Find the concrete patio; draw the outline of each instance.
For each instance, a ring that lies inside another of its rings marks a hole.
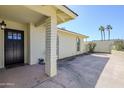
[[[58,88],[56,87],[63,88],[92,88],[96,86],[97,81],[99,78],[105,66],[109,59],[110,54],[96,53],[98,54],[84,55],[80,56],[73,58],[75,59],[66,60],[62,60],[58,62],[58,72],[57,76],[56,76],[52,78],[47,77],[44,72],[44,65],[34,65],[30,66],[28,65],[20,67],[13,68],[5,70],[0,70],[0,87],[29,87],[46,88]]]
[[[97,88],[124,88],[124,55],[120,53],[112,53],[111,57],[110,55],[110,60],[109,60],[100,76],[100,77],[97,82],[96,87]]]
[[[40,65],[34,65],[30,66],[28,65],[24,65],[26,66],[22,66],[13,68],[0,70],[0,87],[21,87],[25,88],[26,87],[30,87],[34,86],[38,83],[40,82],[40,83],[49,78],[45,75],[44,71],[45,73],[44,68],[44,66]]]

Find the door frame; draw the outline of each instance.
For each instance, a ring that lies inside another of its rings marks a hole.
[[[59,35],[57,35],[57,54],[56,52],[57,56],[57,59],[59,59],[59,43],[60,39],[59,41]]]
[[[4,29],[3,33],[4,31],[3,36],[4,40],[3,38],[4,46],[3,50],[4,54],[3,52],[4,58],[3,60],[4,62],[3,66],[4,64],[4,68],[6,68],[5,60],[5,56],[6,52],[5,49],[6,45],[5,36],[6,35],[5,32],[7,30],[13,31],[17,32],[15,31],[20,32],[24,33],[23,34],[23,51],[24,61],[25,61],[25,47],[24,49],[25,43],[24,44],[25,40],[24,35],[25,37],[25,35],[23,30],[19,30],[10,28],[5,28],[7,29]],[[26,64],[25,63],[25,62],[22,63]]]

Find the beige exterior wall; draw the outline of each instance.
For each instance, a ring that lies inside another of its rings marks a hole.
[[[8,20],[5,20],[6,24],[7,24],[7,28],[11,29],[22,30],[24,31],[24,48],[25,46],[24,51],[24,59],[25,57],[24,63],[28,63],[28,59],[27,48],[27,24],[24,24],[12,21]],[[2,32],[0,28],[0,68],[3,68],[4,66],[4,32],[2,29]],[[0,20],[4,20],[2,19],[0,18]]]
[[[29,51],[30,55],[30,59],[29,60],[31,65],[34,64],[38,63],[38,59],[40,58],[44,58],[45,60],[45,27],[46,26],[42,25],[38,27],[36,27],[32,24],[30,24],[30,28],[29,32],[31,33],[29,33],[30,37],[30,41],[29,39],[30,44],[30,48]]]
[[[82,44],[82,49],[83,53],[87,53],[88,51],[88,46],[87,48],[88,42],[86,41],[85,40]]]
[[[61,59],[67,57],[72,56],[86,52],[85,51],[85,47],[83,46],[84,42],[82,37],[77,35],[73,35],[68,33],[65,33],[60,31],[58,32],[59,42],[59,59]],[[79,47],[81,47],[80,51],[77,51],[76,38],[79,37],[81,42],[81,46]]]
[[[25,58],[24,63],[32,64],[30,65],[38,63],[38,59],[40,58],[44,58],[45,60],[45,48],[46,44],[45,43],[45,33],[46,35],[45,29],[46,29],[44,25],[44,24],[37,27],[36,28],[33,24],[29,25],[31,24],[26,24],[22,23],[9,20],[1,18],[0,19],[0,20],[4,20],[6,22],[7,26],[7,28],[11,29],[22,30],[24,31],[24,60]],[[0,31],[0,46],[1,44],[0,49],[0,68],[4,68],[4,31],[1,31],[1,28]],[[56,14],[56,12],[54,11],[55,10],[49,7],[50,9],[49,8],[51,16],[55,16]]]
[[[35,64],[39,63],[38,62],[38,58],[44,58],[45,60],[45,27],[46,26],[42,25],[38,27],[35,27],[32,23],[31,27],[32,26],[30,30],[29,28],[29,24],[24,24],[8,20],[5,20],[6,24],[7,24],[7,28],[11,29],[22,30],[24,31],[24,60],[25,58],[24,63],[32,64],[30,65]],[[4,66],[4,32],[3,30],[2,32],[0,28],[0,46],[1,44],[0,49],[0,68],[3,68]],[[31,60],[29,60],[29,58],[30,56]],[[29,46],[29,42],[31,43]],[[30,37],[31,41],[29,39]]]
[[[97,40],[99,41],[92,41],[96,43],[95,52],[102,52],[111,53],[112,46],[115,41],[118,41],[116,40],[109,40],[103,41]]]
[[[112,41],[93,41],[96,43],[95,52],[103,52],[110,53],[111,51],[112,45],[114,42],[114,40],[110,40]]]
[[[45,46],[46,46],[45,42],[46,30],[45,32],[46,27],[43,25],[42,25],[38,27],[36,27],[32,24],[28,25],[30,24],[24,24],[8,20],[5,20],[6,24],[7,24],[7,28],[19,30],[23,30],[24,32],[24,47],[25,63],[28,63],[32,65],[32,64],[36,64],[38,63],[38,59],[41,58],[45,59]],[[63,33],[65,32],[58,31],[59,41],[59,59],[75,55],[80,54],[85,52],[85,48],[83,40],[84,39],[80,36],[74,35],[67,33]],[[4,31],[0,31],[0,46],[1,44],[0,49],[0,68],[3,68],[4,66]],[[79,37],[81,41],[81,51],[77,52],[76,39],[78,37]],[[30,46],[29,44],[30,42]],[[30,60],[29,58],[30,56]]]
[[[79,37],[81,41],[81,51],[78,52],[76,49],[77,49],[76,42],[76,38],[78,37],[77,35],[73,35],[68,33],[65,33],[58,31],[59,41],[59,59],[60,59],[71,56],[83,53],[87,52],[86,51],[85,42],[84,44],[83,39],[80,35]],[[41,26],[36,28],[35,28],[32,23],[32,28],[31,37],[34,37],[32,38],[31,39],[31,45],[29,46],[32,46],[30,51],[31,51],[33,52],[29,54],[31,54],[31,64],[36,64],[38,63],[38,59],[41,58],[45,59],[45,45],[46,47],[45,41],[45,37],[46,33],[45,29],[46,29],[44,25]]]
[[[31,51],[33,52],[29,54],[31,54],[31,64],[36,64],[38,63],[38,59],[41,58],[45,59],[45,46],[46,46],[45,42],[46,38],[45,40],[46,30],[45,32],[46,27],[43,25],[42,25],[39,27],[35,28],[32,23],[32,28],[31,37],[34,37],[32,38],[31,39],[31,43],[30,47],[31,47],[30,53]],[[83,53],[87,52],[86,51],[85,42],[84,44],[83,39],[80,35],[79,37],[81,41],[81,51],[78,52],[76,49],[77,49],[76,42],[76,38],[78,37],[77,35],[73,35],[68,33],[65,33],[58,31],[59,41],[59,59],[75,55]]]

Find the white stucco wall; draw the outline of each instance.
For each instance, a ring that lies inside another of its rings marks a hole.
[[[16,22],[9,20],[4,19],[5,23],[6,21],[7,27],[6,28],[20,30],[24,31],[24,40],[25,38],[24,43],[24,48],[25,46],[24,53],[24,58],[25,58],[24,62],[27,63],[28,63],[27,59],[28,60],[27,54],[28,56],[27,51],[27,24],[24,24]],[[0,68],[3,68],[4,66],[4,31],[0,29]],[[0,20],[4,20],[2,19],[0,18]]]
[[[59,31],[58,33],[59,39],[59,59],[62,59],[63,58],[72,56],[86,52],[85,51],[84,52],[85,48],[83,45],[84,41],[83,43],[83,38],[76,35],[74,35],[62,32]],[[76,38],[79,37],[81,42],[81,47],[80,51],[77,51]]]

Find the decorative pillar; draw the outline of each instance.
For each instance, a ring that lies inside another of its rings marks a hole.
[[[56,46],[57,36],[57,18],[55,17],[50,17],[45,21],[46,25],[46,48],[45,63],[45,72],[48,76],[52,77],[56,75],[57,73],[57,56],[56,52],[57,44]]]

